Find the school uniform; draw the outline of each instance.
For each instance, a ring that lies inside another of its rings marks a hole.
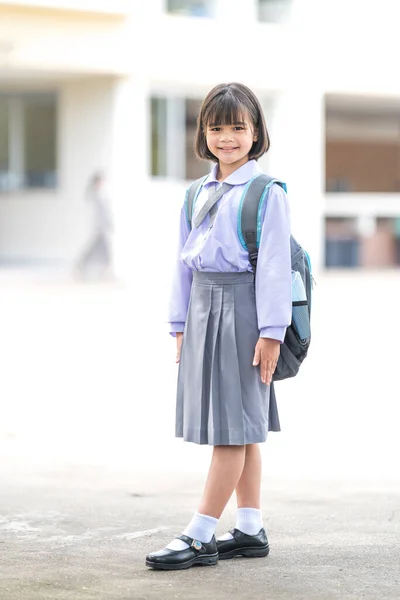
[[[192,229],[190,229],[185,209],[181,210],[179,247],[172,284],[168,318],[171,333],[184,332],[178,378],[176,417],[176,436],[198,444],[221,445],[241,445],[264,442],[269,430],[280,431],[279,419],[273,384],[267,386],[261,382],[260,369],[252,364],[256,344],[259,337],[272,338],[282,342],[291,319],[291,282],[290,221],[287,197],[281,187],[275,184],[271,187],[267,201],[261,209],[260,221],[262,226],[255,282],[247,250],[241,244],[238,234],[238,216],[241,198],[249,181],[261,172],[258,162],[251,160],[231,174],[224,182],[232,185],[218,202],[216,214],[206,216],[199,226],[195,226],[196,218],[209,197],[220,185],[216,178],[218,169],[217,164],[203,183],[194,208]]]

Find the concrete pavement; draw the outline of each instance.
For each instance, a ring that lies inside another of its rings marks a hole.
[[[387,484],[378,491],[367,484],[305,482],[296,484],[280,481],[264,480],[263,505],[271,546],[271,555],[266,559],[238,559],[220,562],[218,566],[193,568],[185,572],[154,572],[144,566],[145,553],[164,546],[190,519],[202,487],[202,479],[196,476],[160,481],[150,474],[146,477],[99,468],[85,469],[76,467],[26,471],[15,463],[13,473],[1,476],[0,523],[0,551],[1,555],[0,600],[131,600],[209,599],[220,600],[235,597],[239,600],[277,599],[325,600],[337,598],[356,599],[400,598],[400,494],[397,485]],[[233,525],[234,507],[232,502],[221,520],[218,532],[222,533]]]
[[[163,546],[184,527],[197,505],[208,465],[211,450],[183,444],[173,439],[176,368],[173,343],[162,327],[164,288],[149,280],[146,295],[138,296],[134,285],[82,286],[64,282],[7,281],[0,277],[2,308],[0,312],[0,395],[2,402],[0,417],[0,600],[97,600],[213,599],[261,600],[400,599],[400,512],[398,350],[400,336],[398,316],[399,272],[362,274],[348,272],[319,276],[313,302],[313,348],[296,381],[283,382],[277,390],[283,433],[272,435],[264,448],[263,508],[272,548],[269,559],[225,561],[214,568],[198,568],[180,573],[154,573],[143,566],[146,552]],[[234,508],[232,503],[220,522],[219,533],[233,525]]]

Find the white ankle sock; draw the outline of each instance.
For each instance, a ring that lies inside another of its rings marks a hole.
[[[209,543],[214,535],[218,521],[216,518],[198,513],[195,513],[191,521],[184,531],[183,534],[200,541],[204,543]],[[188,544],[181,540],[176,539],[166,546],[169,549],[179,551],[188,548]]]
[[[250,508],[238,508],[236,514],[236,523],[235,528],[244,533],[248,535],[256,535],[260,530],[263,526],[262,515],[262,511],[258,509]],[[230,533],[226,533],[226,534],[218,538],[221,541],[232,539],[234,538]]]
[[[258,509],[250,508],[237,508],[236,524],[236,528],[242,532],[248,535],[256,535],[260,530],[263,526],[262,511]]]

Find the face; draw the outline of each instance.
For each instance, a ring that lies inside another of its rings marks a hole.
[[[206,134],[207,145],[210,151],[218,160],[221,165],[228,165],[231,167],[237,168],[248,161],[248,156],[254,142],[257,141],[257,134],[254,130],[252,122],[249,116],[245,115],[242,122],[235,123],[230,125],[216,125],[212,123],[208,124]]]

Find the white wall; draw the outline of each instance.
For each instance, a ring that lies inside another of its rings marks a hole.
[[[66,221],[65,235],[63,241],[63,252],[65,256],[72,257],[85,242],[88,229],[88,208],[86,204],[84,194],[88,180],[94,172],[100,169],[108,170],[110,162],[110,152],[112,128],[113,93],[115,85],[115,80],[105,78],[67,84],[63,89],[61,109],[64,113],[64,119],[61,123],[60,133],[61,152],[60,156],[61,178],[64,200],[64,217]]]
[[[287,183],[291,211],[292,233],[308,252],[312,260],[313,268],[316,272],[322,267],[324,259],[323,242],[323,217],[325,206],[324,182],[325,170],[325,125],[323,95],[318,87],[309,83],[303,86],[294,86],[276,95],[275,103],[272,112],[270,132],[272,141],[269,156],[269,168],[271,175],[282,179]]]
[[[113,90],[112,127],[109,161],[110,188],[115,224],[114,249],[114,259],[116,274],[129,279],[138,276],[138,272],[145,264],[146,246],[150,246],[154,239],[153,231],[154,223],[158,221],[155,203],[157,199],[155,191],[150,184],[148,179],[150,155],[149,90],[148,81],[140,76],[131,78],[120,78],[116,83]]]
[[[10,261],[71,261],[85,242],[88,229],[87,210],[84,200],[84,190],[88,179],[95,169],[108,166],[110,162],[111,126],[114,81],[110,79],[94,79],[85,81],[71,82],[58,86],[59,100],[58,125],[58,148],[59,188],[54,192],[27,192],[0,195],[0,259]]]
[[[73,74],[111,74],[125,72],[131,57],[126,53],[125,42],[129,37],[125,29],[125,22],[120,18],[108,16],[78,14],[60,11],[42,11],[30,9],[25,10],[0,6],[0,37],[2,44],[0,51],[0,77],[14,77],[20,71],[32,70],[34,76],[37,72],[51,72]]]
[[[400,80],[392,75],[397,69],[397,58],[400,52],[400,39],[396,30],[400,9],[394,1],[382,0],[379,10],[360,0],[334,0],[318,3],[313,0],[292,0],[291,18],[287,23],[277,24],[259,23],[256,19],[255,0],[218,0],[217,20],[189,18],[168,15],[163,12],[161,0],[132,1],[132,10],[127,20],[113,16],[89,15],[64,11],[47,11],[0,9],[0,34],[8,58],[0,67],[11,73],[15,69],[43,69],[67,72],[120,73],[141,73],[153,81],[209,85],[226,79],[247,81],[252,86],[267,89],[283,89],[300,75],[307,79],[312,75],[327,92],[400,94]],[[220,48],[221,36],[233,42],[234,60],[226,60],[233,53]],[[236,51],[237,35],[235,14],[241,16],[240,46],[247,51]],[[204,49],[205,38],[209,42],[208,58]],[[213,59],[218,48],[220,60]],[[340,31],[340,45],[336,42]]]
[[[395,217],[400,218],[400,194],[394,193],[387,193],[383,194],[375,193],[359,193],[353,194],[340,193],[336,194],[327,194],[325,212],[328,217],[352,217],[360,216],[367,217],[371,216],[388,217]]]
[[[128,14],[132,9],[132,5],[131,0],[84,0],[82,3],[82,0],[3,0],[2,3],[10,6],[14,6],[47,8],[64,9],[82,11],[92,11],[96,13],[117,14]]]

